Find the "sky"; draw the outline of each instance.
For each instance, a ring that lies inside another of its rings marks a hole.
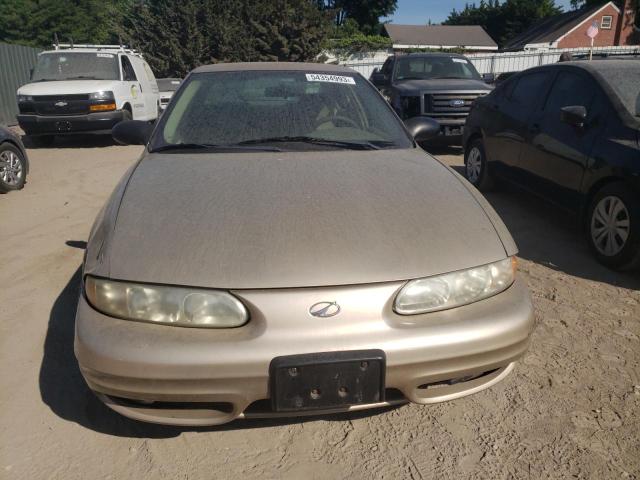
[[[453,8],[460,10],[464,9],[465,3],[474,3],[474,0],[398,0],[398,7],[394,15],[390,19],[393,23],[402,24],[426,24],[430,18],[433,23],[439,23],[446,19]],[[556,0],[556,5],[564,7],[565,11],[570,10],[570,0]]]

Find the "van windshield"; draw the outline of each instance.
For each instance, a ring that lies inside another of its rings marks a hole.
[[[117,59],[117,55],[111,53],[91,52],[56,52],[40,54],[31,81],[35,82],[42,81],[52,81],[84,79],[93,80],[118,80],[120,75]]]

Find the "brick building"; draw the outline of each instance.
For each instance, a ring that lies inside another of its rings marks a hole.
[[[612,1],[600,6],[587,7],[542,20],[511,41],[505,48],[509,50],[528,50],[552,48],[570,48],[589,47],[592,41],[586,34],[587,29],[596,21],[599,28],[599,33],[594,42],[594,46],[599,47],[637,45],[640,36],[634,27],[635,19],[635,11],[633,7],[633,0],[625,0],[622,10]]]

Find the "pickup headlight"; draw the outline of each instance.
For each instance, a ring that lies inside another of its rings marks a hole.
[[[91,93],[89,95],[89,99],[92,100],[114,100],[114,95],[112,91],[99,91],[101,92],[97,92]]]
[[[465,305],[493,296],[505,290],[512,285],[515,279],[516,263],[515,257],[510,257],[497,262],[469,269],[431,277],[409,281],[400,291],[395,299],[394,308],[397,313],[403,315],[413,315],[443,310]]]
[[[245,324],[249,318],[247,310],[237,298],[225,291],[130,283],[103,279],[87,276],[85,282],[85,292],[87,300],[97,310],[107,315],[123,319],[187,327],[214,328],[227,328],[238,327]]]
[[[18,95],[17,98],[18,103],[22,103],[31,102],[33,101],[33,97],[28,95]]]

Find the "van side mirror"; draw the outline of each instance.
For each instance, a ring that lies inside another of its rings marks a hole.
[[[495,74],[491,73],[486,73],[482,75],[483,81],[488,84],[492,84],[495,83],[496,78]]]
[[[389,75],[374,71],[371,76],[371,82],[376,86],[385,86],[389,84]]]
[[[146,145],[148,142],[155,126],[146,121],[135,120],[121,121],[112,128],[112,137],[117,142],[124,145]]]
[[[588,114],[587,109],[583,106],[568,106],[561,108],[560,118],[562,122],[568,124],[572,126],[581,128],[585,126],[586,121]]]
[[[439,135],[441,128],[440,123],[435,119],[428,117],[413,117],[404,122],[406,127],[416,142],[423,142],[434,138]]]

